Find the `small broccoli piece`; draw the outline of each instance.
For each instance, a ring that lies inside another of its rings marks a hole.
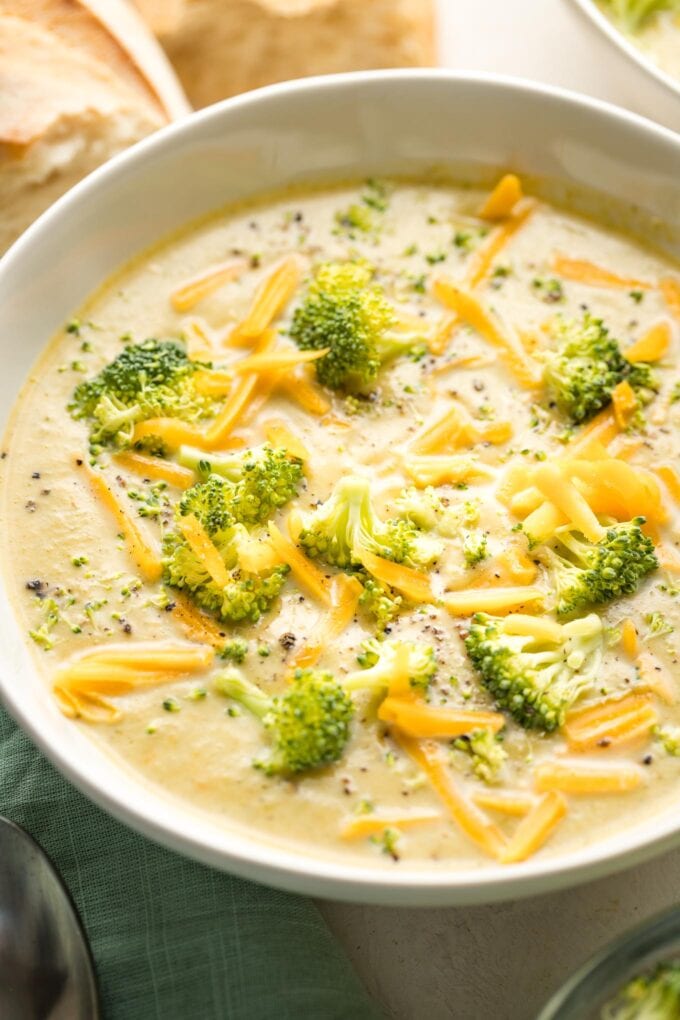
[[[325,263],[318,269],[305,297],[294,313],[289,335],[302,350],[330,349],[326,355],[314,362],[319,381],[332,389],[355,390],[373,382],[384,362],[410,350],[424,338],[399,330],[395,313],[380,286],[372,283],[373,271],[365,262]]]
[[[91,424],[90,443],[95,448],[110,444],[120,448],[130,445],[135,423],[158,416],[179,418],[191,422],[210,416],[216,407],[213,399],[200,394],[195,386],[195,372],[207,365],[189,359],[183,346],[176,341],[149,339],[140,343],[127,345],[114,361],[107,365],[93,378],[77,385],[67,409],[76,420],[87,419]]]
[[[485,783],[492,784],[498,780],[507,757],[500,738],[489,731],[483,729],[455,739],[452,743],[453,750],[464,752],[470,759],[473,773]]]
[[[664,636],[674,632],[674,625],[660,612],[656,611],[645,614],[644,618],[648,628],[646,638],[650,639],[655,637]]]
[[[478,614],[473,618],[465,643],[468,656],[480,675],[484,685],[503,710],[507,712],[523,727],[551,731],[562,725],[566,711],[597,678],[602,656],[603,633],[601,620],[594,614],[575,620],[562,626],[560,640],[555,642],[531,635],[510,634],[504,628],[504,619]]]
[[[166,534],[163,544],[164,584],[187,591],[196,604],[225,622],[234,623],[248,622],[255,623],[267,612],[282,590],[289,570],[285,565],[277,566],[260,574],[246,571],[239,566],[238,555],[238,538],[235,530],[232,543],[226,542],[219,548],[230,575],[229,582],[223,587],[219,586],[204,568],[182,536],[172,532]]]
[[[548,390],[560,410],[575,424],[587,421],[611,402],[611,395],[616,385],[626,379],[634,389],[645,391],[654,390],[658,387],[650,366],[641,364],[633,365],[624,358],[617,340],[611,336],[601,320],[587,313],[581,322],[570,320],[562,323],[558,331],[558,347],[546,364],[544,376]]]
[[[353,702],[329,672],[299,669],[284,695],[270,697],[254,684],[248,681],[237,671],[232,669],[221,674],[216,681],[217,690],[222,694],[235,700],[261,720],[272,745],[272,750],[269,758],[253,763],[268,775],[293,775],[331,764],[341,758],[350,735],[350,723],[354,710]]]
[[[378,632],[383,632],[398,614],[403,604],[403,598],[396,592],[367,575],[360,577],[363,585],[363,590],[359,598],[359,605],[363,610],[374,618]]]
[[[219,653],[220,658],[229,660],[240,665],[245,659],[249,649],[248,642],[241,638],[234,638],[227,641],[222,648]]]
[[[671,756],[676,757],[680,757],[680,727],[662,726],[655,726],[652,730],[652,736],[659,741],[665,752]]]
[[[615,998],[605,1005],[601,1014],[601,1020],[676,1020],[680,1015],[680,961],[661,961],[652,972],[636,977],[628,982]]]
[[[274,448],[266,444],[234,456],[219,456],[208,461],[202,452],[188,447],[180,447],[179,463],[197,471],[206,478],[204,485],[210,485],[223,496],[222,502],[234,521],[248,525],[263,524],[273,516],[275,512],[296,496],[303,477],[302,462],[297,458],[289,456],[284,449]],[[189,503],[194,497],[186,495],[182,503]]]
[[[611,8],[615,16],[630,33],[637,33],[654,15],[663,11],[680,11],[680,0],[605,0]]]
[[[551,569],[558,596],[557,613],[564,616],[586,606],[602,604],[634,592],[645,576],[659,567],[652,540],[643,534],[640,527],[646,522],[642,516],[607,528],[605,536],[598,543],[591,543],[567,530],[558,531],[555,536],[557,549],[545,548],[537,556]]]
[[[370,482],[366,479],[356,476],[348,476],[339,481],[329,499],[308,516],[299,538],[300,543],[310,557],[322,559],[332,565],[344,568],[361,565],[364,550],[384,558],[416,568],[426,567],[436,560],[441,551],[441,544],[430,536],[424,534],[412,523],[403,519],[383,521],[377,516],[371,502]]]
[[[466,564],[470,567],[476,566],[482,562],[489,556],[488,545],[488,538],[483,532],[477,530],[464,532],[463,545],[463,554]]]
[[[450,498],[440,496],[431,485],[422,490],[412,487],[403,490],[395,502],[396,516],[410,521],[422,530],[434,532],[444,537],[452,538],[460,536],[464,528],[478,523],[480,516],[479,502],[472,500],[466,500],[462,502],[452,502]]]
[[[176,509],[176,518],[193,513],[205,529],[221,556],[230,575],[229,583],[221,588],[213,579],[179,530],[166,532],[163,542],[165,584],[188,591],[196,603],[226,622],[238,623],[243,621],[256,622],[278,596],[284,584],[288,569],[283,565],[258,573],[243,569],[240,564],[240,548],[252,541],[245,527],[235,519],[231,512],[232,484],[212,474],[206,482],[199,483],[184,493]]]
[[[407,649],[409,682],[412,687],[428,691],[432,680],[437,670],[437,662],[433,647],[422,642],[382,641],[371,639],[362,642],[362,650],[357,658],[362,669],[349,674],[340,682],[346,690],[370,690],[382,693],[388,688],[395,675],[395,668],[404,649]]]

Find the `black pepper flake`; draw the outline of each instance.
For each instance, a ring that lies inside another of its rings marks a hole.
[[[83,459],[79,458],[77,458],[75,462],[77,467],[78,465],[79,467],[83,465]]]
[[[295,634],[291,632],[286,632],[279,637],[279,643],[284,650],[288,650],[294,647],[297,639]]]
[[[44,582],[42,580],[35,578],[37,579],[32,579],[26,582],[26,588],[31,591],[37,592],[41,591],[44,586]]]
[[[176,603],[174,602],[169,602],[163,609],[167,612],[172,612],[176,607]]]
[[[648,766],[652,764],[653,762],[653,756],[650,754],[646,754],[642,760],[643,764]]]
[[[124,633],[128,634],[132,633],[132,627],[130,623],[126,621],[123,625],[122,629],[123,629]]]
[[[41,495],[44,496],[49,496],[51,492],[51,489],[47,488],[41,490]]]
[[[7,456],[7,452],[6,451],[2,451],[0,454],[0,459],[4,460]]]
[[[37,503],[33,500],[28,500],[25,505],[26,510],[31,513],[35,512],[37,509]]]
[[[39,471],[35,471],[31,474],[32,479],[40,479],[41,475]]]

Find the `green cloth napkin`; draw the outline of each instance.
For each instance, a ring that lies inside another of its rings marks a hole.
[[[0,707],[0,812],[27,829],[50,856],[70,890],[86,928],[96,963],[104,1017],[108,1020],[347,1020],[376,1020],[379,1016],[313,904],[307,900],[250,883],[190,861],[160,847],[122,826],[87,800],[58,773]]]

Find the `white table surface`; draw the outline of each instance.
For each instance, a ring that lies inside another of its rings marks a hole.
[[[320,907],[373,997],[383,1005],[390,1020],[533,1020],[548,997],[576,967],[617,935],[680,899],[680,849],[651,862],[612,877],[558,893],[514,902],[468,908],[416,909],[390,908],[322,902]],[[451,67],[514,74],[586,92],[649,115],[659,111],[639,83],[637,70],[620,65],[616,52],[611,61],[600,51],[590,49],[570,0],[440,0],[441,63]]]

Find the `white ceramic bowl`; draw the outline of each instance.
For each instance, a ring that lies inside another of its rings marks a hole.
[[[680,227],[680,137],[628,113],[585,98],[515,80],[448,73],[394,71],[313,79],[276,86],[222,103],[160,132],[95,172],[41,217],[0,262],[0,410],[5,420],[24,378],[46,341],[101,281],[138,251],[193,218],[236,199],[292,182],[395,172],[426,173],[433,165],[486,169],[488,176],[505,167],[560,180],[568,188],[606,189],[618,200]],[[5,592],[0,585],[0,692],[7,707],[59,769],[98,804],[141,832],[181,852],[243,876],[301,892],[371,902],[434,905],[471,903],[535,893],[600,875],[642,859],[680,841],[680,821],[675,810],[567,856],[541,856],[525,864],[502,868],[492,864],[472,870],[381,869],[331,860],[277,846],[256,834],[245,836],[165,796],[109,757],[60,713],[35,669]]]
[[[621,31],[615,25],[600,9],[593,0],[573,0],[585,17],[601,36],[606,37],[610,45],[622,54],[628,62],[628,75],[630,88],[634,93],[641,87],[646,97],[645,112],[680,131],[680,80],[671,75],[658,66]],[[632,100],[631,105],[637,109],[640,98]],[[638,69],[642,71],[646,80],[641,84]]]
[[[590,0],[438,0],[438,28],[441,64],[459,71],[503,73],[580,91],[603,100],[616,103],[680,132],[680,98],[674,87],[619,33]]]

